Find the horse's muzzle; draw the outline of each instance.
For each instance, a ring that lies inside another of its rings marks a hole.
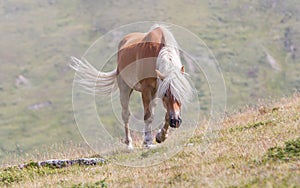
[[[176,118],[171,118],[170,121],[170,127],[175,128],[179,128],[182,122],[182,119],[181,118],[175,119]]]

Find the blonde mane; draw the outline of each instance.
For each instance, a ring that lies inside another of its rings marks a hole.
[[[160,27],[163,32],[165,39],[165,46],[161,49],[159,54],[157,58],[156,65],[157,70],[166,76],[163,80],[158,79],[158,88],[157,93],[158,97],[162,98],[169,88],[171,93],[176,100],[182,104],[187,104],[193,96],[193,90],[188,79],[187,78],[187,74],[181,71],[182,65],[180,58],[180,54],[178,48],[178,44],[173,35],[166,27],[159,25],[153,25],[152,29]]]

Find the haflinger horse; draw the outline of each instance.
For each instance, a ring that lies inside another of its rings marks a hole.
[[[165,118],[165,122],[163,126],[156,135],[156,142],[160,143],[166,140],[169,126],[177,128],[182,124],[181,113],[181,109],[184,104],[188,103],[193,96],[192,88],[189,82],[180,58],[179,47],[173,35],[167,27],[157,24],[151,27],[149,33],[131,33],[125,36],[120,42],[118,48],[117,68],[111,72],[105,73],[97,70],[84,59],[80,60],[72,56],[72,62],[71,66],[77,73],[77,78],[76,82],[81,85],[85,89],[94,93],[100,93],[109,94],[115,90],[118,86],[120,93],[120,100],[122,108],[122,117],[125,129],[125,142],[130,149],[133,148],[129,125],[130,112],[129,109],[129,101],[133,90],[141,92],[144,111],[144,120],[145,124],[144,135],[144,145],[147,147],[154,147],[152,136],[152,129],[151,124],[154,118],[154,110],[156,103],[154,99],[158,97],[162,99],[163,105],[166,110]]]

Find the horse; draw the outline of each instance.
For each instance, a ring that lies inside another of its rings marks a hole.
[[[173,128],[179,128],[182,122],[181,115],[182,106],[190,101],[193,96],[193,92],[180,58],[179,46],[172,33],[166,26],[156,24],[146,33],[130,33],[123,37],[118,46],[117,61],[117,68],[110,72],[101,72],[96,69],[85,59],[80,60],[71,56],[73,63],[71,66],[77,73],[78,77],[75,81],[87,90],[98,93],[109,94],[118,88],[120,93],[120,101],[122,109],[122,118],[125,129],[125,143],[129,149],[133,148],[131,135],[129,127],[129,120],[130,116],[129,105],[130,96],[134,90],[141,93],[144,112],[144,121],[145,125],[144,132],[144,147],[155,147],[152,137],[152,128],[151,124],[154,118],[154,111],[156,104],[156,97],[160,98],[166,111],[164,124],[162,128],[158,130],[155,139],[157,143],[162,143],[167,138],[169,126]]]

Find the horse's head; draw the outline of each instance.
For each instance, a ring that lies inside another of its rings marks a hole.
[[[166,117],[166,121],[169,121],[170,126],[174,128],[178,128],[181,124],[182,123],[181,114],[181,103],[177,101],[173,95],[172,94],[170,90],[171,89],[168,89],[162,98],[163,104],[167,111]]]
[[[182,122],[181,115],[181,106],[182,106],[181,102],[177,100],[175,96],[172,94],[170,86],[168,86],[168,87],[165,91],[162,97],[163,104],[165,108],[167,111],[166,117],[166,121],[168,121],[170,126],[174,128],[179,128]],[[157,70],[156,70],[158,76],[162,81],[167,77]],[[181,72],[184,72],[184,67],[182,67]]]

